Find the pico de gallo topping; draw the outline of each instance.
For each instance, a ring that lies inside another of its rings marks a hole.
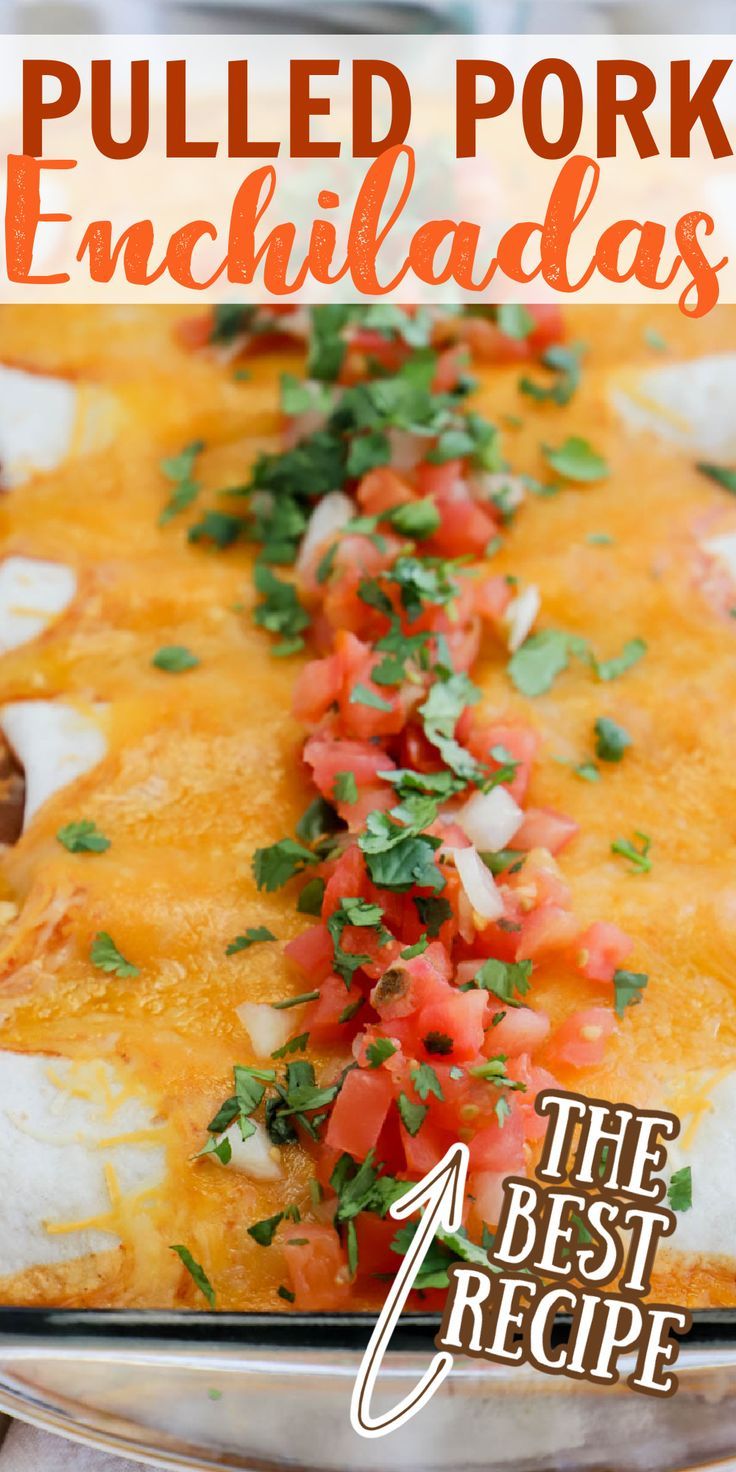
[[[539,594],[491,571],[493,544],[527,492],[506,461],[501,432],[471,405],[473,360],[528,362],[524,391],[566,403],[576,387],[582,353],[564,345],[557,309],[506,307],[438,312],[381,305],[372,307],[219,307],[198,338],[204,350],[243,352],[289,335],[305,340],[306,377],[282,379],[283,449],[257,459],[245,495],[244,533],[258,542],[255,618],[279,659],[306,648],[310,656],[295,678],[293,710],[305,733],[301,756],[308,807],[295,832],[254,853],[253,870],[259,890],[291,889],[296,909],[311,922],[285,949],[295,975],[295,993],[274,1005],[302,1009],[293,1036],[272,1053],[270,1069],[235,1067],[234,1091],[213,1118],[200,1159],[228,1164],[235,1122],[244,1142],[264,1128],[271,1145],[306,1150],[315,1164],[311,1209],[288,1208],[248,1229],[259,1246],[283,1252],[285,1279],[279,1299],[299,1310],[345,1308],[358,1286],[393,1274],[415,1228],[397,1226],[387,1215],[391,1203],[461,1139],[470,1153],[467,1217],[462,1231],[437,1241],[416,1284],[424,1307],[434,1307],[454,1257],[486,1262],[506,1175],[526,1173],[545,1126],[533,1107],[538,1092],[559,1082],[553,1071],[599,1064],[625,1006],[640,1002],[647,977],[624,969],[634,943],[611,919],[580,923],[559,860],[578,828],[566,814],[530,804],[528,790],[539,747],[533,720],[487,710],[472,674],[480,653],[504,662],[517,691],[529,699],[546,690],[572,654],[589,658],[593,678],[614,679],[646,651],[627,647],[613,671],[599,664],[564,631],[537,628]],[[535,1002],[535,972],[551,958],[600,987],[600,1002],[573,1012],[556,1029]],[[628,732],[602,719],[590,738],[599,763],[625,761]],[[581,478],[594,479],[608,469],[584,440],[561,447]],[[304,1052],[333,1052],[336,1065],[319,1079]],[[248,929],[229,950],[274,937]]]

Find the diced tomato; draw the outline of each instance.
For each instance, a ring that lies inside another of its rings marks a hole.
[[[393,1027],[395,1020],[411,1016],[438,999],[451,998],[456,994],[448,984],[440,961],[437,966],[429,958],[430,946],[424,954],[406,961],[401,961],[386,971],[371,994],[371,1002],[383,1021]],[[444,955],[442,947],[438,945],[436,956]]]
[[[336,1230],[330,1226],[301,1222],[296,1226],[290,1222],[281,1228],[279,1239],[295,1298],[294,1307],[301,1312],[333,1309],[347,1302],[350,1295],[349,1273],[346,1258]]]
[[[308,662],[297,677],[292,698],[292,708],[296,719],[306,724],[317,723],[337,700],[342,690],[343,682],[343,673],[339,657],[333,654],[321,659]]]
[[[432,382],[432,390],[436,393],[447,393],[452,391],[467,373],[470,363],[470,354],[465,344],[458,344],[442,352],[438,357]]]
[[[304,1016],[304,1027],[313,1041],[322,1043],[339,1041],[347,1045],[360,1023],[360,1018],[357,1014],[354,1022],[350,1020],[341,1022],[341,1018],[352,1003],[359,1001],[361,994],[355,983],[349,993],[343,980],[331,971],[321,982],[319,998],[309,1005]]]
[[[387,811],[395,805],[396,799],[392,788],[385,784],[380,786],[360,788],[357,800],[353,803],[337,802],[336,806],[340,817],[346,821],[351,832],[356,833],[362,830],[370,813],[378,810]]]
[[[480,648],[481,627],[479,619],[474,619],[471,623],[461,624],[450,630],[445,636],[450,653],[451,664],[457,672],[467,672],[477,659]]]
[[[437,1165],[453,1142],[453,1138],[451,1134],[434,1126],[429,1118],[425,1118],[416,1135],[412,1136],[402,1124],[401,1129],[401,1136],[406,1162],[406,1168],[411,1176],[421,1177]]]
[[[442,762],[436,747],[431,744],[421,728],[409,722],[400,735],[398,750],[398,761],[400,766],[405,766],[413,770],[425,773],[439,771],[442,767]]]
[[[384,1069],[354,1069],[348,1073],[333,1106],[325,1138],[328,1146],[349,1153],[358,1160],[363,1160],[371,1149],[375,1148],[385,1120],[393,1100],[393,1084],[390,1076]]]
[[[440,524],[427,544],[429,549],[444,557],[457,557],[467,555],[482,557],[498,526],[498,521],[488,508],[483,507],[469,497],[461,500],[437,498],[435,502],[440,518]]]
[[[363,512],[370,516],[381,516],[394,509],[415,499],[414,494],[402,477],[389,467],[379,467],[368,472],[362,479],[357,490],[357,499]]]
[[[175,326],[175,335],[181,345],[189,350],[196,350],[205,347],[210,341],[214,324],[214,316],[210,311],[194,316],[187,316],[178,320]]]
[[[508,1100],[510,1111],[501,1124],[495,1119],[476,1132],[469,1142],[470,1163],[472,1171],[487,1170],[517,1173],[525,1166],[523,1115],[516,1102],[516,1096],[511,1095]]]
[[[452,1047],[449,1056],[455,1061],[469,1060],[477,1055],[482,1047],[488,1006],[486,993],[480,989],[464,992],[449,988],[447,996],[440,1001],[435,1001],[422,1008],[418,1020],[418,1032],[426,1050],[426,1039],[433,1034],[451,1038]]]
[[[521,1052],[532,1053],[543,1043],[550,1031],[550,1020],[545,1012],[525,1006],[506,1010],[501,1021],[491,1026],[487,1032],[483,1051],[488,1056],[494,1056],[499,1053],[513,1056]]]
[[[340,856],[326,885],[322,905],[322,916],[325,921],[338,909],[344,897],[362,897],[366,879],[365,863],[361,852],[356,843],[351,843]]]
[[[390,1249],[400,1225],[389,1218],[381,1218],[374,1213],[362,1212],[355,1220],[358,1250],[358,1272],[361,1277],[371,1277],[395,1272],[400,1264],[400,1258]]]
[[[541,1115],[536,1111],[535,1103],[537,1095],[544,1090],[551,1089],[559,1091],[560,1087],[559,1082],[552,1073],[536,1064],[530,1064],[525,1075],[527,1086],[527,1093],[518,1095],[518,1103],[524,1117],[525,1138],[529,1141],[538,1141],[544,1138],[549,1120],[548,1116]],[[510,1071],[518,1064],[518,1059],[508,1066],[511,1076],[520,1077],[520,1073]]]
[[[495,575],[483,579],[476,583],[475,590],[475,604],[478,614],[487,622],[496,623],[502,616],[512,598],[512,590],[506,578],[500,575]]]
[[[531,912],[522,922],[522,928],[516,949],[517,960],[538,959],[564,950],[573,942],[579,931],[579,923],[574,915],[567,910],[553,904],[546,904]]]
[[[560,852],[579,831],[579,825],[572,819],[551,809],[543,808],[528,808],[525,814],[523,823],[514,838],[514,847],[524,850],[544,848],[554,855]]]
[[[342,1152],[330,1148],[323,1143],[315,1144],[310,1140],[307,1144],[314,1166],[314,1173],[317,1180],[325,1191],[330,1190],[330,1180]]]
[[[451,494],[458,482],[463,480],[463,462],[457,458],[438,464],[424,461],[416,469],[416,486],[419,497],[446,497]]]
[[[494,321],[480,316],[468,316],[454,319],[446,324],[441,324],[437,331],[458,338],[468,346],[473,357],[480,362],[507,363],[527,360],[541,353],[551,343],[564,337],[564,319],[559,307],[555,305],[536,305],[527,308],[534,320],[534,327],[527,337],[519,339],[513,338],[502,332]]]
[[[303,753],[304,759],[312,769],[314,781],[322,795],[333,802],[335,781],[339,773],[352,773],[358,787],[376,786],[379,772],[393,770],[396,764],[377,746],[370,743],[339,739],[328,735],[316,734],[306,742]]]
[[[537,1140],[542,1138],[546,1132],[548,1118],[537,1113],[535,1106],[537,1094],[543,1089],[560,1087],[553,1076],[544,1069],[532,1063],[529,1053],[524,1051],[509,1059],[506,1065],[506,1073],[509,1078],[522,1085],[523,1089],[514,1093],[515,1105],[522,1117],[525,1140]]]
[[[552,904],[564,909],[569,909],[571,905],[571,890],[563,878],[555,860],[546,849],[531,850],[521,869],[507,877],[506,882],[514,893],[518,895],[524,908],[537,908],[543,905]]]
[[[633,940],[614,923],[597,921],[590,925],[579,938],[578,967],[582,974],[591,980],[602,982],[611,982],[616,971],[621,967],[633,948]]]
[[[492,772],[504,763],[490,755],[494,748],[503,748],[517,765],[512,780],[506,784],[508,790],[518,803],[523,804],[528,788],[532,767],[539,745],[539,737],[532,728],[509,722],[499,722],[485,723],[475,717],[471,707],[459,722],[457,736],[478,760],[488,764]]]
[[[563,314],[557,303],[532,305],[528,309],[534,319],[535,325],[529,340],[535,353],[540,353],[552,343],[562,340],[565,335]]]
[[[326,925],[317,924],[309,927],[285,945],[283,953],[313,981],[320,984],[331,971],[333,965],[334,947]]]
[[[593,1007],[574,1013],[564,1021],[554,1034],[548,1046],[547,1052],[550,1058],[575,1067],[593,1067],[602,1061],[607,1041],[616,1026],[613,1012],[604,1007]]]
[[[473,1211],[479,1225],[496,1226],[499,1220],[504,1198],[504,1183],[509,1171],[479,1170],[468,1177],[468,1198],[472,1199]]]

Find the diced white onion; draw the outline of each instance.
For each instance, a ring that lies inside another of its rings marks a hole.
[[[455,863],[465,895],[474,913],[487,923],[500,918],[505,910],[503,900],[491,874],[484,864],[476,849],[473,846],[454,850]]]
[[[715,536],[702,541],[701,546],[706,553],[715,558],[725,569],[732,580],[736,583],[736,531]]]
[[[533,627],[541,606],[541,598],[537,585],[529,585],[524,591],[511,600],[502,617],[508,631],[507,641],[509,650],[513,652],[518,649],[525,640]]]
[[[0,728],[24,771],[26,792],[24,814],[24,830],[39,807],[56,792],[94,767],[105,755],[107,744],[98,718],[62,702],[50,700],[27,700],[10,703],[0,708]]]
[[[35,472],[52,470],[62,463],[70,451],[77,415],[78,389],[66,380],[28,372],[0,365],[0,486],[11,487],[21,484]]]
[[[456,986],[461,987],[474,978],[483,965],[486,958],[480,956],[479,958],[471,959],[460,962],[456,968],[454,980]]]
[[[256,1056],[260,1058],[268,1057],[286,1042],[292,1030],[293,1020],[289,1011],[278,1010],[267,1004],[245,1002],[236,1008],[236,1014],[249,1035]]]
[[[324,542],[338,534],[355,513],[355,507],[349,497],[340,491],[333,491],[324,496],[317,504],[312,514],[302,541],[297,561],[297,570],[302,573],[308,566],[315,552]]]
[[[279,1180],[282,1174],[277,1147],[272,1146],[264,1126],[259,1122],[253,1121],[256,1131],[243,1141],[239,1123],[236,1119],[219,1138],[226,1138],[231,1146],[231,1156],[228,1167],[240,1172],[255,1180]]]
[[[476,792],[455,815],[454,817],[477,850],[495,852],[505,847],[523,822],[523,812],[506,789],[500,785],[487,793]]]
[[[311,314],[308,308],[302,307],[296,307],[290,312],[274,319],[275,328],[281,327],[290,335],[308,340],[312,329]]]
[[[527,488],[523,477],[499,472],[480,472],[473,475],[473,485],[479,496],[483,499],[502,502],[504,510],[513,511],[519,507],[527,495]]]
[[[0,563],[0,652],[5,652],[36,638],[70,603],[75,596],[77,581],[75,571],[64,564],[19,556],[10,556]]]

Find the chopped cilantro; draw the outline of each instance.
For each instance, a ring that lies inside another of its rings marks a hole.
[[[315,843],[327,835],[332,835],[341,829],[344,825],[337,814],[333,806],[321,797],[317,797],[309,805],[297,823],[295,831],[298,837],[306,843]]]
[[[255,319],[258,307],[252,304],[221,303],[213,308],[213,324],[210,334],[209,342],[219,344],[230,343],[239,336],[249,331],[258,331]]]
[[[284,1285],[279,1285],[276,1291],[278,1296],[288,1303],[293,1304],[295,1301],[295,1294]]]
[[[397,1044],[387,1038],[379,1037],[367,1045],[366,1056],[371,1068],[376,1069],[397,1052]]]
[[[622,1019],[626,1007],[640,1003],[642,999],[641,994],[647,985],[648,978],[646,974],[619,969],[614,973],[615,1009],[618,1017]]]
[[[591,532],[586,535],[586,542],[590,545],[609,546],[613,544],[614,539],[609,533],[603,532]]]
[[[408,960],[424,953],[427,948],[429,941],[426,931],[415,944],[406,947],[400,951],[400,955],[401,959]]]
[[[643,334],[646,345],[654,351],[661,353],[667,352],[668,348],[668,344],[662,335],[655,329],[649,327],[645,329]]]
[[[258,1245],[266,1247],[271,1245],[273,1238],[278,1227],[284,1219],[284,1212],[279,1212],[273,1216],[257,1222],[247,1229],[248,1233]]]
[[[496,324],[501,332],[506,336],[518,341],[526,339],[534,332],[536,325],[534,315],[522,304],[507,303],[497,305]]]
[[[444,887],[444,880],[434,860],[435,851],[440,845],[439,839],[426,834],[415,834],[411,828],[403,828],[382,812],[369,815],[365,832],[359,837],[359,845],[365,855],[370,877],[377,886],[405,893],[415,887],[439,890]]]
[[[631,738],[626,730],[613,720],[607,717],[601,717],[595,720],[596,754],[600,760],[611,762],[620,762],[626,749],[631,745]]]
[[[649,856],[652,841],[650,837],[637,830],[633,836],[640,841],[638,847],[630,840],[620,837],[611,843],[611,852],[628,860],[636,871],[642,873],[651,872],[652,862]]]
[[[358,897],[342,897],[338,907],[327,920],[327,927],[333,943],[333,967],[349,988],[355,970],[369,963],[372,958],[369,953],[347,952],[341,944],[343,932],[346,927],[366,928],[374,930],[378,945],[382,946],[391,940],[390,933],[381,925],[383,912],[380,906],[368,902]]]
[[[339,1015],[338,1022],[342,1024],[349,1022],[357,1013],[365,1003],[366,998],[360,995],[357,999],[347,1005]]]
[[[507,1056],[499,1054],[481,1064],[468,1069],[468,1073],[472,1076],[491,1083],[495,1086],[513,1091],[526,1092],[526,1085],[522,1082],[512,1080],[507,1076],[506,1069]]]
[[[190,542],[195,544],[204,541],[213,543],[219,550],[224,550],[234,544],[242,534],[245,524],[243,518],[234,514],[217,510],[207,510],[200,521],[189,528],[187,535]]]
[[[320,995],[319,989],[316,989],[281,1001],[270,1004],[274,1010],[285,1010],[317,1000]]]
[[[108,974],[114,974],[121,978],[137,977],[140,973],[138,967],[127,961],[117,947],[108,933],[103,931],[97,933],[92,942],[90,950],[90,960],[95,967]]]
[[[440,515],[436,505],[430,498],[407,502],[399,506],[389,513],[387,518],[400,534],[418,540],[423,540],[433,535],[440,525]]]
[[[287,838],[255,851],[252,864],[254,876],[259,890],[273,891],[280,888],[296,875],[301,873],[307,865],[317,862],[317,856],[304,846],[293,839]]]
[[[349,699],[351,704],[359,704],[385,712],[391,712],[393,708],[391,701],[386,699],[362,683],[358,683],[352,689]]]
[[[248,927],[243,934],[237,936],[226,948],[226,954],[231,955],[247,949],[254,945],[263,942],[274,941],[278,938],[265,926]]]
[[[71,822],[58,830],[56,836],[58,841],[71,853],[101,853],[110,848],[110,840],[98,830],[95,823],[90,820],[80,820],[75,822]]]
[[[481,966],[473,978],[462,986],[461,990],[479,988],[490,992],[510,1006],[520,1006],[516,993],[519,997],[527,995],[531,984],[532,962],[528,960],[517,962],[507,962],[494,958],[489,958]]]
[[[261,601],[254,610],[253,617],[256,624],[273,634],[277,634],[289,642],[290,651],[294,652],[303,645],[302,632],[310,623],[309,615],[300,602],[295,586],[278,578],[269,567],[261,563],[257,563],[254,570],[254,581],[256,589],[261,596]]]
[[[638,637],[627,641],[620,655],[614,657],[606,661],[592,660],[593,666],[599,679],[607,682],[618,678],[630,668],[634,666],[647,652],[647,646],[644,640]]]
[[[692,1170],[690,1166],[685,1166],[672,1173],[668,1187],[667,1194],[670,1207],[675,1212],[683,1212],[692,1208]]]
[[[316,877],[309,880],[302,889],[299,895],[296,908],[301,913],[320,917],[326,884],[324,879]]]
[[[590,782],[595,782],[600,780],[600,773],[595,763],[589,760],[586,760],[576,765],[573,769],[576,775],[583,780]]]
[[[315,412],[327,414],[332,406],[332,393],[323,383],[299,379],[293,374],[281,374],[280,385],[280,406],[284,414],[290,417],[299,416],[306,413]]]
[[[358,799],[358,790],[355,776],[352,771],[338,772],[334,780],[333,791],[335,801],[350,804],[356,803]]]
[[[177,456],[165,458],[160,461],[160,472],[175,485],[171,495],[159,518],[159,524],[164,525],[190,505],[195,499],[199,490],[199,484],[192,479],[192,472],[196,458],[204,447],[203,441],[195,441],[186,446]]]
[[[542,383],[525,375],[519,380],[519,388],[521,392],[539,402],[547,401],[563,406],[570,402],[579,385],[581,373],[581,362],[585,349],[583,344],[573,344],[569,346],[556,344],[545,350],[541,357],[541,365],[550,371],[552,378],[550,382]]]
[[[708,462],[697,462],[696,469],[711,479],[722,488],[731,494],[736,495],[736,468]]]
[[[414,1103],[402,1092],[398,1097],[398,1107],[402,1122],[408,1133],[413,1137],[417,1135],[428,1113],[428,1106]]]
[[[562,479],[580,483],[588,483],[605,478],[610,471],[607,462],[595,452],[587,440],[576,435],[567,438],[560,447],[543,446],[543,452],[548,463]]]
[[[465,674],[450,674],[443,678],[440,671],[419,711],[427,738],[437,749],[446,765],[459,777],[467,781],[483,779],[483,769],[473,756],[455,740],[454,732],[457,722],[467,706],[477,703],[481,694]]]
[[[423,896],[419,895],[413,897],[413,902],[417,910],[420,921],[427,929],[427,933],[430,938],[436,938],[443,924],[452,917],[452,907],[448,900],[440,896]]]
[[[170,673],[181,673],[196,668],[200,662],[198,658],[187,647],[179,645],[163,646],[156,652],[151,661],[152,665],[159,670]]]
[[[422,1063],[413,1068],[410,1075],[415,1091],[420,1099],[425,1103],[430,1094],[434,1095],[441,1102],[445,1099],[440,1082],[436,1073],[432,1066],[426,1063]]]
[[[216,1305],[216,1297],[215,1292],[203,1267],[196,1261],[187,1247],[181,1244],[171,1245],[170,1250],[177,1254],[192,1279],[209,1304],[210,1309],[214,1310]]]
[[[308,1044],[309,1038],[309,1032],[305,1032],[291,1038],[280,1048],[271,1053],[272,1060],[280,1060],[287,1056],[291,1053],[305,1050]]]
[[[304,1059],[287,1064],[285,1083],[276,1083],[276,1095],[266,1103],[266,1126],[270,1139],[277,1144],[289,1143],[295,1138],[292,1120],[296,1120],[312,1138],[317,1138],[317,1128],[323,1116],[309,1117],[333,1102],[339,1090],[339,1083],[324,1089],[317,1086],[313,1065]]]
[[[534,697],[547,692],[558,675],[567,668],[570,649],[570,635],[561,631],[547,629],[530,635],[514,653],[508,665],[508,673],[514,685],[524,695]]]

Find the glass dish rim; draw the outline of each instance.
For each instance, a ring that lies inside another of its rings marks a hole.
[[[363,1352],[377,1320],[374,1313],[213,1312],[190,1310],[124,1309],[79,1309],[1,1306],[0,1311],[0,1366],[5,1354],[53,1342],[56,1348],[79,1346],[81,1340],[90,1349],[136,1349],[146,1342],[159,1348],[270,1350],[274,1351]],[[677,1336],[685,1350],[704,1351],[736,1347],[736,1307],[692,1310],[692,1328]],[[394,1332],[388,1354],[426,1352],[440,1326],[439,1314],[405,1314]],[[561,1318],[556,1327],[554,1342],[566,1341],[570,1320]]]

